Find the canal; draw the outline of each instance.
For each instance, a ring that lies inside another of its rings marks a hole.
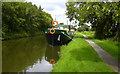
[[[46,38],[45,36],[36,36],[34,37],[30,37],[26,38],[16,39],[4,41],[2,43],[2,71],[5,72],[50,72],[53,68],[55,64],[51,64],[50,61],[50,59],[54,59],[56,63],[58,61],[60,53],[60,46],[52,46],[47,43]]]

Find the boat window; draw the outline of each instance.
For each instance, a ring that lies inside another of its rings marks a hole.
[[[60,29],[65,29],[62,27],[60,27]]]

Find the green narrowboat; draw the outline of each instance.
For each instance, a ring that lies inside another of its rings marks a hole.
[[[69,43],[72,39],[71,35],[70,37],[69,29],[69,25],[65,24],[61,23],[63,24],[59,23],[61,24],[57,24],[57,26],[53,26],[52,28],[47,28],[49,29],[45,30],[46,37],[49,44],[52,45],[64,45]]]

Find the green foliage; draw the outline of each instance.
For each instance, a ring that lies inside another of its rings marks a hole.
[[[82,31],[88,31],[89,30],[89,26],[85,24],[79,25],[82,26],[78,28],[77,31],[81,32]]]
[[[76,28],[74,26],[70,25],[70,29],[74,29],[76,32]]]
[[[32,5],[32,3],[28,2],[30,3],[22,2],[6,2],[2,4],[2,32],[3,38],[7,38],[9,37],[7,36],[12,37],[14,34],[16,38],[16,35],[22,35],[22,34],[26,36],[29,35],[33,35],[37,32],[43,31],[48,27],[51,25],[52,19],[51,15],[47,13],[44,11],[43,10],[40,6],[38,9],[36,5]]]
[[[70,21],[76,19],[78,21],[80,22],[78,23],[83,23],[90,22],[92,24],[92,28],[96,29],[95,30],[95,37],[101,39],[105,38],[114,37],[114,36],[118,37],[117,32],[119,32],[120,27],[119,26],[120,21],[118,20],[120,20],[119,17],[120,16],[119,12],[120,8],[119,9],[120,3],[120,2],[71,2],[73,3],[68,2],[67,4],[66,2],[67,10],[66,15],[67,15],[69,19],[70,17]],[[120,39],[120,38],[116,38],[119,39]]]
[[[85,28],[84,27],[80,27],[76,30],[80,32],[82,31],[85,31]]]

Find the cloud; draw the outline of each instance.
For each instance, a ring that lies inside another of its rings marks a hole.
[[[54,11],[55,9],[56,8],[51,8],[47,7],[46,9],[45,7],[45,10],[50,11]]]
[[[41,7],[45,9],[43,10],[49,13],[50,13],[54,20],[55,18],[60,22],[66,23],[67,19],[65,13],[66,9],[65,2],[66,4],[66,0],[27,0],[27,2],[31,2],[39,7],[40,6],[41,4]]]

